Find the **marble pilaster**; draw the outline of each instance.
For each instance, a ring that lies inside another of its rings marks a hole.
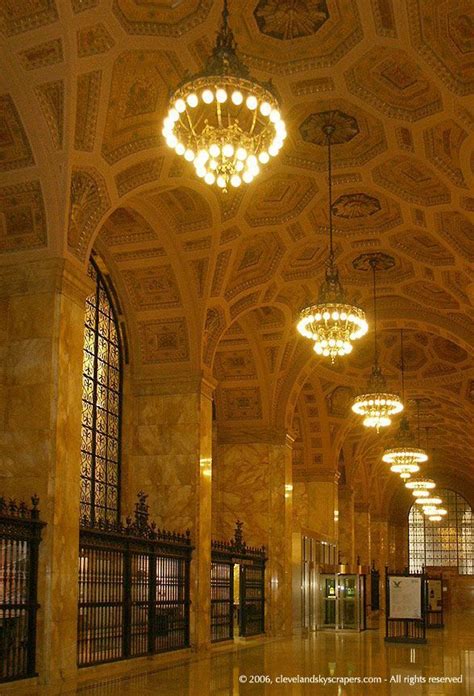
[[[339,555],[342,563],[355,564],[354,510],[354,492],[352,488],[346,485],[343,485],[339,487],[338,497],[339,511],[339,530],[338,545]]]
[[[370,522],[370,510],[368,504],[355,502],[354,507],[354,531],[355,553],[356,561],[358,557],[361,565],[370,565],[371,561],[371,545]]]
[[[336,543],[339,511],[338,510],[338,473],[328,469],[312,473],[310,480],[298,481],[293,484],[293,524],[295,530],[300,530],[302,534],[307,533],[314,533]]]
[[[288,635],[291,631],[291,548],[292,508],[291,457],[292,439],[283,434],[257,434],[248,433],[235,437],[231,434],[219,435],[219,440],[215,472],[216,517],[216,533],[219,538],[228,539],[233,536],[236,520],[240,519],[244,524],[243,530],[246,543],[252,546],[266,545],[268,560],[266,570],[267,585],[266,590],[266,633],[273,636]]]
[[[124,507],[131,510],[138,490],[142,489],[149,495],[150,515],[159,527],[179,531],[190,530],[194,547],[191,584],[191,641],[193,649],[204,650],[209,647],[210,631],[210,560],[212,477],[212,398],[213,384],[198,374],[166,379],[160,378],[137,381],[132,386],[132,423],[127,426],[132,440],[128,454],[127,483],[124,492]]]
[[[28,500],[34,492],[39,495],[41,519],[47,523],[40,547],[38,637],[37,667],[41,682],[52,686],[75,681],[76,672],[76,646],[79,528],[81,413],[85,299],[93,289],[92,282],[83,271],[64,259],[49,259],[0,268],[0,304],[2,313],[1,360],[2,366],[0,404],[0,492],[4,495]]]

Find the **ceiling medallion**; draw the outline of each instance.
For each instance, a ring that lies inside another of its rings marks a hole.
[[[386,381],[379,363],[379,356],[377,342],[376,270],[388,270],[396,264],[392,256],[379,252],[362,254],[353,261],[353,267],[357,270],[372,270],[374,316],[374,360],[371,375],[368,381],[368,387],[366,392],[357,396],[352,405],[352,411],[364,418],[363,423],[364,427],[374,427],[378,433],[381,428],[391,424],[391,416],[400,413],[404,408],[402,400],[397,394],[388,392]]]
[[[272,157],[277,156],[287,135],[285,123],[281,117],[279,99],[271,82],[263,83],[251,76],[247,67],[236,54],[236,44],[233,33],[229,26],[227,0],[224,0],[221,25],[212,54],[208,59],[203,71],[186,80],[177,89],[170,100],[168,114],[164,120],[162,133],[168,146],[178,154],[194,164],[196,174],[209,185],[215,185],[224,191],[231,187],[237,188],[243,183],[249,184]]]
[[[339,279],[339,274],[335,261],[333,242],[332,168],[331,149],[332,144],[344,142],[344,138],[338,130],[338,111],[319,114],[325,118],[321,128],[327,145],[328,157],[328,194],[329,216],[329,255],[326,265],[325,278],[320,287],[317,303],[308,306],[301,310],[297,327],[298,332],[314,342],[314,351],[319,355],[330,358],[333,364],[337,356],[344,356],[352,351],[352,342],[360,338],[367,333],[368,327],[363,309],[359,307],[352,305],[347,301],[343,287]]]

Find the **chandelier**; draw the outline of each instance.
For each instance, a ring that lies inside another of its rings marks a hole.
[[[352,305],[347,301],[343,287],[339,279],[339,274],[335,261],[333,241],[332,178],[332,168],[331,147],[333,143],[344,142],[344,138],[338,139],[337,122],[337,112],[324,112],[321,116],[323,117],[322,130],[327,144],[328,158],[329,251],[329,255],[326,265],[325,278],[320,287],[317,302],[304,308],[300,311],[297,329],[300,334],[314,342],[314,351],[319,355],[330,358],[333,364],[337,356],[344,356],[352,351],[352,342],[360,338],[367,333],[368,327],[363,309],[359,307]]]
[[[417,473],[420,469],[419,464],[428,461],[428,456],[423,449],[412,444],[413,440],[410,430],[408,421],[406,417],[402,417],[396,439],[396,446],[385,450],[382,457],[382,461],[391,465],[390,470],[395,473],[399,473],[403,479],[408,478],[414,473]]]
[[[186,79],[177,89],[170,100],[168,114],[164,120],[162,133],[168,146],[185,159],[194,164],[196,175],[201,178],[209,185],[215,185],[224,191],[231,187],[237,188],[243,183],[249,184],[259,172],[261,167],[269,163],[272,157],[277,156],[287,135],[285,124],[281,117],[278,97],[272,84],[261,82],[251,76],[247,67],[237,55],[234,35],[228,24],[228,0],[224,0],[221,25],[214,48],[202,72]]]
[[[424,507],[437,506],[443,503],[441,498],[434,496],[423,496],[416,498],[415,503],[421,505],[424,509]]]
[[[352,405],[352,412],[364,417],[363,423],[364,427],[375,427],[378,433],[380,428],[391,424],[391,416],[401,412],[404,408],[400,397],[396,394],[388,392],[385,378],[380,367],[378,358],[377,335],[376,270],[387,270],[393,267],[395,262],[392,256],[379,252],[363,254],[355,259],[353,263],[354,269],[361,270],[372,269],[373,290],[374,322],[374,360],[371,375],[368,381],[368,388],[366,392],[357,396]]]
[[[419,497],[427,497],[431,495],[431,491],[437,486],[433,480],[426,478],[416,477],[418,478],[413,479],[405,484],[406,488],[410,489],[413,495]]]
[[[436,512],[428,515],[428,519],[431,521],[435,522],[442,521],[443,517],[443,516],[447,514],[447,511],[444,509],[437,509]]]
[[[439,516],[440,520],[442,518],[440,517],[447,515],[447,510],[443,508],[438,508],[437,506],[433,506],[429,507],[428,506],[423,509],[424,514],[428,517],[431,518],[431,516]]]

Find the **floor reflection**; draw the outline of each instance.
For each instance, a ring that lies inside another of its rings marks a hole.
[[[359,634],[337,634],[322,632],[305,638],[271,641],[257,645],[239,647],[233,651],[213,653],[210,657],[134,677],[111,680],[80,688],[76,693],[81,696],[202,696],[297,696],[309,694],[325,694],[339,696],[367,695],[388,696],[467,696],[474,693],[474,614],[447,617],[445,630],[433,629],[427,632],[428,644],[423,646],[384,644],[382,622],[379,630],[372,630]],[[299,677],[311,676],[356,678],[379,677],[383,683],[369,684],[351,684],[281,683],[281,677]],[[461,677],[462,683],[430,683],[429,678]]]

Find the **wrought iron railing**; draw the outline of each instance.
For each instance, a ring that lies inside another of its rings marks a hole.
[[[190,564],[192,550],[190,533],[180,534],[157,529],[155,524],[149,522],[147,496],[140,492],[135,507],[134,519],[128,517],[125,524],[115,524],[98,521],[91,527],[86,519],[81,521],[80,542],[78,641],[78,663],[79,667],[180,649],[189,646]]]
[[[266,556],[265,547],[248,547],[243,538],[243,522],[237,521],[233,539],[229,541],[212,541],[211,558],[211,641],[215,642],[232,639],[234,635],[234,625],[237,621],[240,635],[249,636],[264,633],[265,568]],[[239,565],[239,592],[234,586],[234,567]]]
[[[8,501],[0,497],[0,683],[35,676],[36,631],[36,621],[38,606],[37,598],[38,552],[43,524],[39,519],[39,498],[35,495],[32,499],[32,507],[28,507],[24,502]]]

